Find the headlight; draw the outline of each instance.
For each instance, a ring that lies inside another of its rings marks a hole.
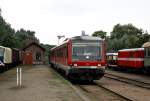
[[[99,67],[102,65],[100,64],[96,65]]]
[[[74,66],[79,66],[76,64],[74,64]]]

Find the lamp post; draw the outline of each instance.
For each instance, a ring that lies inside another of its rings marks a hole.
[[[57,36],[58,38],[58,46],[59,44],[59,40],[64,37],[66,36],[63,35],[59,35]]]

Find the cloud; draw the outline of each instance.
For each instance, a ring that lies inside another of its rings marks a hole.
[[[46,43],[53,44],[57,44],[57,35],[60,34],[67,36],[65,37],[70,37],[74,36],[79,35],[81,34],[81,30],[85,30],[86,33],[91,35],[94,31],[99,30],[103,30],[107,32],[113,31],[112,30],[113,26],[118,23],[124,24],[129,23],[133,23],[134,26],[140,27],[146,30],[150,31],[150,13],[149,15],[150,5],[149,7],[150,1],[148,0],[94,0],[0,0],[0,6],[2,9],[2,14],[6,21],[10,23],[11,24],[13,28],[18,29],[22,28],[31,30],[36,31],[36,35],[40,40],[41,42]]]

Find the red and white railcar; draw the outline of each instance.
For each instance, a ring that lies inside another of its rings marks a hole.
[[[119,50],[118,53],[118,67],[126,68],[137,69],[142,69],[144,66],[144,48],[135,48],[131,49],[127,49]]]
[[[86,36],[79,36],[75,37],[65,40],[64,43],[51,49],[50,52],[50,64],[51,64],[56,68],[65,71],[66,77],[67,75],[70,79],[81,80],[94,80],[99,79],[104,75],[104,71],[106,63],[106,52],[105,41],[100,38],[96,37]]]

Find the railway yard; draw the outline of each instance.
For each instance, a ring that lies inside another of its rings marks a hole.
[[[0,101],[53,101],[150,101],[149,97],[150,95],[150,78],[148,75],[129,73],[125,73],[118,71],[106,70],[104,77],[99,80],[96,80],[92,82],[82,81],[75,82],[71,82],[66,79],[59,74],[53,69],[49,66],[45,65],[35,65],[31,66],[18,66],[22,68],[22,86],[17,86],[16,83],[16,68],[14,68],[5,72],[0,74]]]
[[[34,0],[23,0],[20,2],[17,0],[0,0],[0,101],[150,101],[150,26],[148,12],[150,8],[149,4],[149,0],[141,0],[131,2],[126,0],[120,2],[116,0],[115,1],[101,0],[92,1],[84,0],[75,0],[75,2],[67,0],[60,1],[54,0],[39,0],[35,2]]]

